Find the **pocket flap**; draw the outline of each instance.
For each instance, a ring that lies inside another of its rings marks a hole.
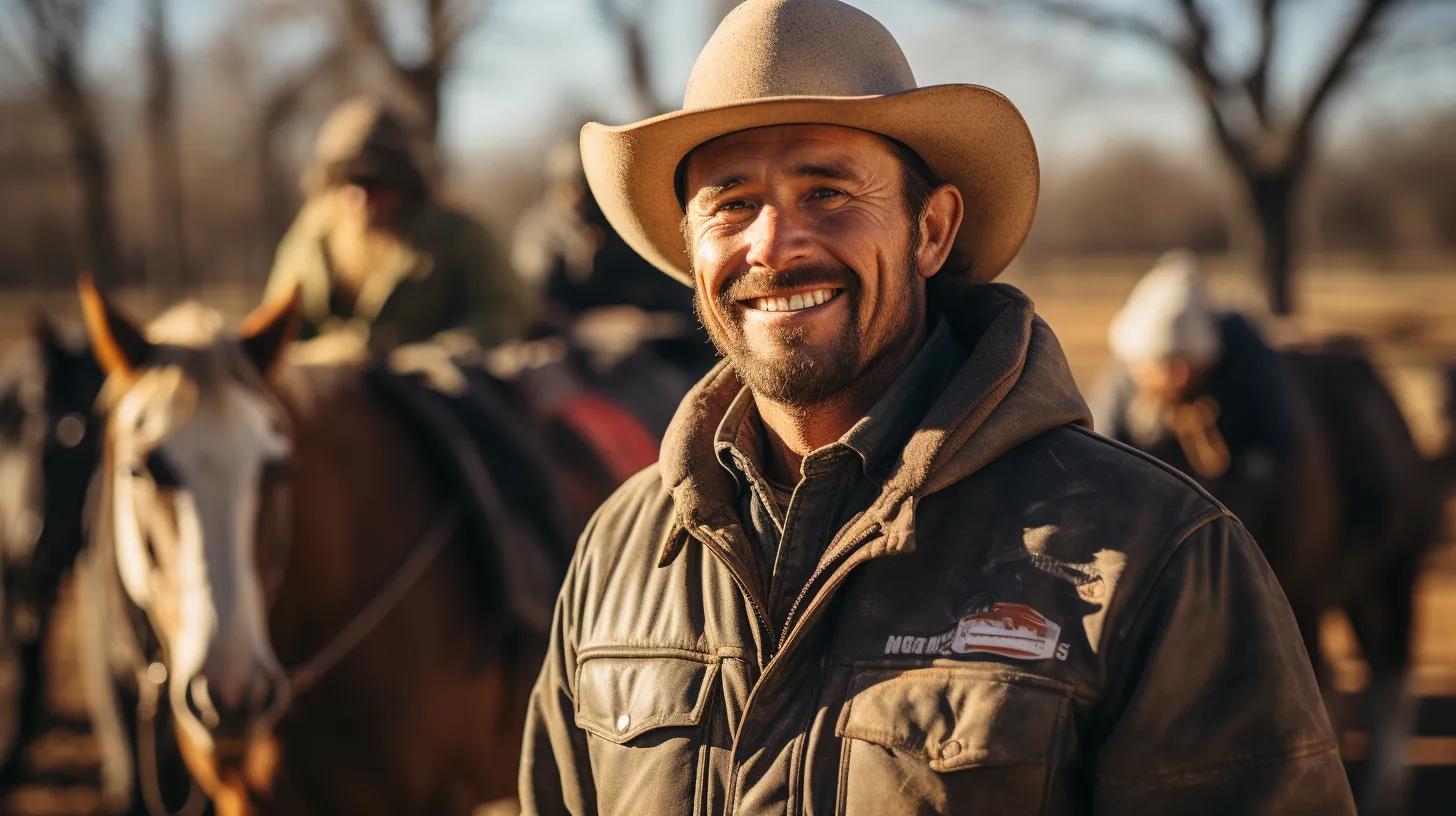
[[[575,722],[579,727],[612,743],[623,744],[652,729],[675,726],[699,725],[711,692],[718,667],[716,656],[674,651],[671,655],[603,655],[584,658],[578,666]]]
[[[1046,762],[1052,760],[1057,732],[1070,700],[1068,688],[1049,679],[979,666],[857,670],[852,677],[847,699],[836,728],[837,736],[864,741],[918,756],[939,772],[982,765]]]

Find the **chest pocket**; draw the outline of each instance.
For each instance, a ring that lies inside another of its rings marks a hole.
[[[900,814],[983,813],[1003,816],[1046,812],[1052,771],[1067,739],[1070,689],[1054,681],[989,664],[902,669],[880,668],[858,670],[852,675],[848,696],[835,729],[842,740],[837,811],[844,814]]]
[[[678,650],[633,650],[630,655],[610,652],[584,654],[578,665],[575,723],[587,733],[593,778],[597,781],[598,813],[701,813],[705,770],[703,753],[707,745],[708,714],[718,689],[719,662],[717,656]],[[691,812],[683,809],[687,802],[694,803]]]

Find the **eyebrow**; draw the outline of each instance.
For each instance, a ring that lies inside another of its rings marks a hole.
[[[743,175],[733,175],[720,178],[711,183],[701,186],[694,197],[706,200],[712,200],[730,191],[746,182],[747,177]]]

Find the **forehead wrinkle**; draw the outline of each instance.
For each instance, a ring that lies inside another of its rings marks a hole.
[[[790,169],[788,176],[798,178],[816,178],[846,181],[859,181],[861,177],[848,167],[831,161],[832,162],[816,162],[797,165]]]

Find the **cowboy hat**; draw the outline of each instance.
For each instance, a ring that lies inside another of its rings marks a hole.
[[[1031,225],[1038,196],[1039,171],[1034,143],[1024,120],[1009,100],[991,89],[969,83],[918,87],[899,44],[874,17],[836,0],[746,0],[725,17],[697,59],[686,88],[683,109],[619,127],[588,123],[581,132],[583,167],[594,195],[610,222],[631,247],[659,269],[691,285],[690,263],[680,228],[684,210],[675,184],[679,165],[695,148],[723,135],[752,128],[791,124],[829,124],[861,129],[897,140],[917,153],[940,180],[957,186],[965,199],[965,215],[946,269],[964,270],[975,281],[987,281],[999,274],[1017,253]]]

